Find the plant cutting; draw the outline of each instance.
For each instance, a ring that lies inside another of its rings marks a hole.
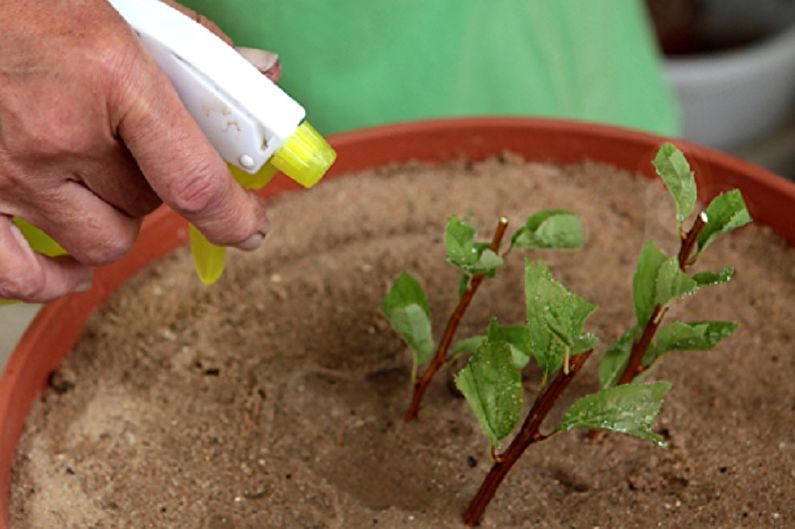
[[[552,433],[541,433],[541,425],[562,393],[593,352],[598,340],[584,329],[585,321],[596,307],[554,280],[545,264],[525,261],[526,324],[501,326],[493,319],[485,336],[475,336],[459,342],[452,349],[450,359],[475,350],[468,363],[454,379],[490,441],[494,464],[463,517],[467,525],[476,525],[503,480],[527,448],[560,432],[585,427],[594,438],[597,431],[615,431],[663,443],[661,437],[650,430],[670,383],[632,384],[633,380],[648,369],[666,353],[675,350],[708,350],[736,329],[736,323],[717,321],[674,322],[662,328],[658,340],[652,341],[670,302],[704,287],[725,283],[733,277],[733,269],[725,268],[719,273],[701,272],[688,277],[686,270],[715,238],[751,221],[741,193],[735,189],[716,197],[685,232],[684,225],[695,209],[697,190],[694,175],[681,151],[671,144],[663,144],[652,163],[675,202],[677,230],[682,241],[677,257],[667,258],[651,241],[644,246],[632,284],[637,323],[606,352],[599,368],[602,389],[575,402]],[[454,216],[447,224],[445,243],[449,262],[462,270],[460,301],[449,322],[432,363],[421,379],[417,380],[417,366],[428,360],[433,347],[428,301],[419,282],[406,272],[398,278],[381,308],[413,352],[414,399],[406,415],[407,422],[416,416],[423,393],[434,374],[448,358],[448,350],[459,321],[481,281],[494,274],[503,261],[497,254],[508,222],[501,218],[491,244],[473,242],[475,230]],[[533,216],[513,235],[508,253],[515,244],[525,248],[581,246],[582,239],[581,223],[548,224],[545,230],[539,229],[551,218],[577,219],[569,212],[542,212]],[[533,358],[543,373],[542,389],[513,440],[504,452],[497,454],[500,442],[513,432],[520,421],[524,398],[521,371]]]
[[[508,249],[500,256],[500,247],[508,226],[508,220],[502,216],[499,220],[491,243],[473,241],[477,231],[465,221],[456,216],[451,217],[446,226],[444,240],[449,263],[460,270],[459,301],[449,318],[441,339],[434,352],[434,342],[431,330],[431,315],[426,296],[419,282],[408,273],[404,273],[396,280],[381,307],[390,322],[413,352],[412,380],[413,386],[412,399],[404,417],[408,423],[418,416],[424,394],[435,375],[447,361],[457,355],[450,355],[450,348],[459,324],[482,282],[486,279],[494,277],[504,258],[514,249],[570,249],[580,247],[584,238],[582,224],[577,216],[570,212],[561,210],[544,210],[533,215],[512,235]],[[419,367],[431,360],[424,372],[420,376]]]
[[[705,210],[696,215],[689,229],[685,230],[684,225],[693,214],[696,206],[697,189],[694,174],[682,152],[670,144],[664,144],[654,160],[654,167],[675,201],[677,231],[680,235],[680,246],[676,256],[667,256],[651,241],[646,243],[639,258],[633,282],[633,297],[636,319],[635,324],[608,349],[599,365],[600,386],[606,388],[631,382],[649,370],[668,352],[680,350],[709,350],[736,329],[736,323],[723,321],[673,322],[663,326],[662,322],[671,302],[694,293],[704,287],[725,283],[731,280],[735,269],[727,267],[718,272],[698,272],[689,277],[686,273],[704,251],[718,237],[752,221],[740,190],[733,189],[715,197]]]
[[[666,381],[649,384],[632,384],[606,389],[583,397],[571,406],[558,426],[548,433],[542,433],[541,426],[556,402],[591,355],[598,341],[592,334],[584,332],[585,319],[597,308],[553,279],[547,267],[542,263],[534,264],[528,260],[525,264],[525,289],[528,319],[526,325],[503,328],[492,320],[486,337],[464,368],[456,375],[456,385],[462,392],[490,442],[494,463],[464,515],[464,522],[471,526],[476,525],[499,487],[513,466],[530,446],[560,433],[578,428],[611,430],[662,443],[662,438],[650,429],[661,407],[663,399],[670,386]],[[552,375],[550,382],[541,390],[516,435],[504,451],[497,453],[501,441],[510,435],[519,423],[524,405],[524,394],[520,370],[513,358],[512,350],[526,350],[534,358],[546,376]]]

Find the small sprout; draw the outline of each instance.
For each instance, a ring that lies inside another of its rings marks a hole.
[[[404,329],[396,329],[415,353],[413,373],[414,389],[411,402],[405,416],[406,421],[412,421],[418,414],[424,393],[434,376],[445,363],[463,354],[473,353],[483,341],[477,338],[457,343],[450,352],[451,344],[460,321],[483,281],[494,276],[504,260],[498,253],[509,221],[504,217],[499,218],[495,233],[490,243],[475,241],[476,230],[456,215],[448,220],[445,230],[444,242],[448,261],[462,272],[459,287],[459,302],[449,319],[432,359],[422,375],[418,377],[418,367],[429,360],[431,355],[426,349],[427,341],[425,336],[422,341],[423,349],[419,350],[416,343],[409,343]],[[527,219],[526,223],[512,236],[520,248],[573,248],[582,244],[583,234],[581,222],[573,213],[560,210],[540,211]],[[531,356],[530,341],[524,326],[508,326],[504,330],[514,364],[520,369],[528,363]]]
[[[699,213],[688,232],[683,235],[677,257],[668,258],[651,241],[647,242],[641,253],[633,280],[633,297],[636,315],[636,323],[607,350],[599,366],[600,386],[606,388],[630,382],[653,366],[665,353],[676,350],[708,350],[733,332],[737,325],[730,322],[712,322],[674,323],[660,327],[670,302],[704,288],[727,283],[734,275],[734,268],[726,267],[717,273],[704,271],[688,276],[687,269],[694,264],[702,251],[721,234],[725,233],[752,221],[739,190],[732,190],[715,197],[705,211]],[[666,144],[660,150],[654,162],[655,168],[665,183],[677,207],[677,221],[680,227],[691,215],[694,209],[697,191],[694,178],[683,154],[670,144]]]

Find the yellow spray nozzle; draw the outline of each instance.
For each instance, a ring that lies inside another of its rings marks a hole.
[[[229,168],[236,181],[248,189],[258,189],[268,184],[278,169],[303,186],[309,188],[316,184],[323,176],[336,159],[336,153],[326,141],[308,122],[304,121],[286,141],[280,150],[255,174],[251,175],[230,164]],[[212,244],[194,227],[190,225],[190,239],[192,253],[198,276],[205,285],[211,285],[221,277],[225,264],[225,248]]]
[[[286,141],[282,147],[273,157],[270,162],[282,172],[303,186],[308,188],[313,186],[320,180],[336,159],[336,153],[326,141],[308,122],[304,121]]]

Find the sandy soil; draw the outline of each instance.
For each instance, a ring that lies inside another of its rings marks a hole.
[[[600,306],[588,325],[606,345],[632,323],[631,276],[643,241],[651,237],[671,253],[676,245],[672,209],[663,188],[607,167],[588,164],[564,168],[522,162],[509,156],[474,165],[392,167],[288,196],[271,205],[274,229],[262,250],[253,255],[234,254],[228,272],[218,285],[206,289],[195,279],[187,252],[179,251],[134,279],[94,316],[76,348],[29,419],[14,465],[11,515],[12,529],[131,528],[249,529],[270,528],[460,528],[460,515],[488,469],[487,443],[464,401],[449,392],[446,373],[430,389],[420,421],[407,426],[400,420],[409,397],[409,353],[377,310],[392,280],[405,269],[421,277],[430,298],[437,338],[456,300],[457,272],[445,262],[440,238],[447,215],[471,213],[486,240],[498,215],[508,215],[515,229],[526,216],[541,208],[572,208],[582,216],[587,232],[586,248],[577,252],[536,252],[569,287]],[[729,263],[738,269],[734,283],[703,292],[678,304],[668,318],[736,320],[742,327],[712,352],[670,354],[654,376],[674,383],[656,429],[670,441],[667,449],[613,433],[593,443],[576,431],[531,448],[509,477],[484,518],[484,528],[612,528],[795,527],[795,328],[795,253],[765,229],[752,226],[715,244],[696,268],[716,270]],[[524,310],[520,252],[514,252],[499,276],[482,286],[457,337],[480,333],[492,314],[504,322],[522,322]],[[596,357],[566,392],[561,407],[596,387]],[[533,372],[526,383],[529,402],[539,380]]]

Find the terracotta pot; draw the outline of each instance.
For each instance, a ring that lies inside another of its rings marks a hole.
[[[339,154],[338,161],[327,178],[388,163],[415,160],[442,162],[462,158],[477,160],[505,151],[513,151],[531,160],[571,163],[589,160],[603,162],[653,178],[651,158],[665,138],[638,132],[591,124],[523,118],[471,118],[400,124],[341,134],[331,140]],[[120,262],[98,270],[91,292],[69,297],[47,305],[28,329],[12,356],[0,381],[0,529],[7,529],[10,470],[17,442],[27,414],[36,397],[46,386],[48,377],[72,348],[90,314],[124,282],[153,260],[186,243],[186,224],[170,210],[161,208],[146,220],[134,250]],[[694,165],[703,201],[728,188],[741,188],[756,221],[769,226],[795,246],[795,184],[764,170],[715,151],[678,141]],[[282,177],[273,182],[263,193],[266,198],[297,189],[297,185]]]

